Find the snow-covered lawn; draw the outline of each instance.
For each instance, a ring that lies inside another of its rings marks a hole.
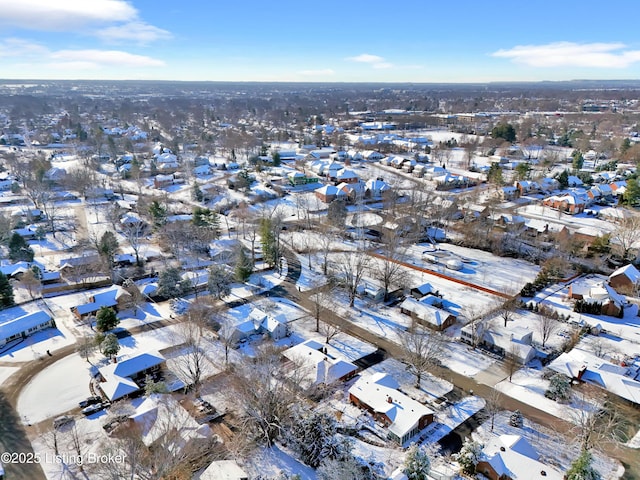
[[[251,454],[242,468],[249,476],[249,478],[255,478],[259,476],[263,476],[269,478],[277,478],[282,472],[290,476],[296,474],[300,476],[301,480],[316,480],[317,478],[315,470],[303,464],[294,458],[292,455],[276,445],[269,448],[261,448]]]
[[[90,364],[77,354],[72,354],[54,363],[37,374],[32,379],[22,391],[17,401],[17,410],[24,423],[36,423],[56,416],[78,407],[78,402],[90,395],[89,385],[90,381]]]
[[[583,402],[578,401],[574,401],[570,403],[559,403],[544,396],[545,392],[549,386],[549,381],[542,378],[542,369],[538,368],[524,367],[514,373],[511,380],[506,379],[496,385],[495,388],[502,393],[566,421],[579,418],[579,413],[584,406]]]
[[[2,385],[5,380],[11,376],[11,375],[19,370],[19,367],[11,367],[4,366],[0,367],[0,385]]]
[[[456,373],[470,377],[474,377],[484,370],[492,366],[496,362],[492,358],[485,355],[479,351],[472,349],[466,344],[454,341],[446,343],[446,354],[442,362],[445,366]]]
[[[540,270],[539,266],[522,260],[497,256],[489,252],[467,248],[447,243],[437,243],[438,255],[442,257],[440,263],[435,265],[422,260],[422,252],[426,249],[432,250],[432,244],[419,244],[411,248],[408,253],[412,257],[412,261],[417,265],[438,271],[449,276],[487,287],[505,293],[517,293],[526,283],[534,280]],[[444,263],[450,259],[456,259],[463,262],[463,268],[457,271],[445,268]]]
[[[402,391],[410,397],[422,403],[435,404],[439,398],[447,394],[453,389],[453,385],[449,382],[427,373],[423,374],[421,381],[421,385],[419,389],[415,387],[416,377],[406,370],[406,365],[398,360],[391,358],[385,360],[364,370],[363,374],[372,374],[380,372],[388,373],[397,381],[400,386]]]

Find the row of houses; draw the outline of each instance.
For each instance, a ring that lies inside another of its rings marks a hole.
[[[315,195],[321,202],[330,203],[335,200],[353,201],[359,198],[381,198],[384,193],[390,191],[391,187],[387,183],[380,179],[371,179],[366,182],[339,183],[338,185],[325,185],[313,191]]]

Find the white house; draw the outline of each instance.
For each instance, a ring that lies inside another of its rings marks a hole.
[[[324,344],[314,340],[309,340],[285,350],[282,355],[290,361],[297,369],[301,369],[303,387],[308,388],[314,385],[323,384],[327,385],[339,381],[343,381],[354,376],[358,369],[357,366],[352,363],[341,356],[339,352],[328,344]]]
[[[52,327],[55,327],[55,323],[52,317],[47,312],[39,311],[16,318],[13,318],[0,324],[0,348],[15,340],[26,337],[41,330]]]

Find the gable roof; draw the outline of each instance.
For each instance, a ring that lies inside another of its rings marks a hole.
[[[330,384],[356,371],[357,366],[343,358],[341,358],[338,352],[329,345],[313,340],[308,340],[284,351],[283,356],[305,369],[307,374],[303,380],[309,386],[319,384]]]
[[[20,317],[11,319],[4,323],[0,323],[0,340],[4,340],[27,331],[32,328],[38,327],[51,321],[51,316],[47,313],[43,311],[31,313]]]
[[[553,466],[540,462],[538,454],[525,438],[519,435],[503,435],[493,438],[486,444],[483,453],[483,460],[490,464],[499,477],[505,476],[514,480],[533,480],[537,479],[552,480],[563,480],[564,474]]]
[[[619,268],[612,273],[609,277],[609,279],[616,276],[621,275],[625,276],[633,283],[640,283],[640,271],[638,271],[634,265],[629,264]]]
[[[550,369],[563,374],[571,378],[578,378],[582,370],[581,380],[592,383],[620,397],[640,405],[640,381],[628,376],[629,368],[623,367],[609,363],[591,353],[575,348],[569,352],[564,353],[548,365]]]
[[[441,327],[449,317],[454,316],[450,312],[437,308],[429,304],[418,301],[412,297],[408,297],[401,303],[400,308],[411,312],[417,316],[418,318],[435,326]]]
[[[350,394],[366,404],[377,413],[384,414],[391,422],[389,431],[402,439],[407,434],[416,428],[421,418],[434,412],[421,403],[412,399],[397,389],[398,385],[394,378],[388,374],[380,372],[374,375],[361,377],[349,390]]]
[[[105,380],[105,382],[100,383],[100,387],[107,397],[112,401],[139,390],[140,387],[130,378],[143,371],[161,364],[166,360],[159,352],[152,351],[143,353],[116,363],[111,363],[103,367],[99,368],[99,372]]]

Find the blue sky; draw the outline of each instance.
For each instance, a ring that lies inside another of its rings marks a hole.
[[[640,79],[640,36],[637,32],[637,2],[633,0],[564,0],[527,2],[484,0],[432,1],[428,0],[382,1],[325,0],[318,2],[283,0],[182,0],[0,0],[0,79],[146,79],[234,81],[445,82],[524,81],[586,79]]]

